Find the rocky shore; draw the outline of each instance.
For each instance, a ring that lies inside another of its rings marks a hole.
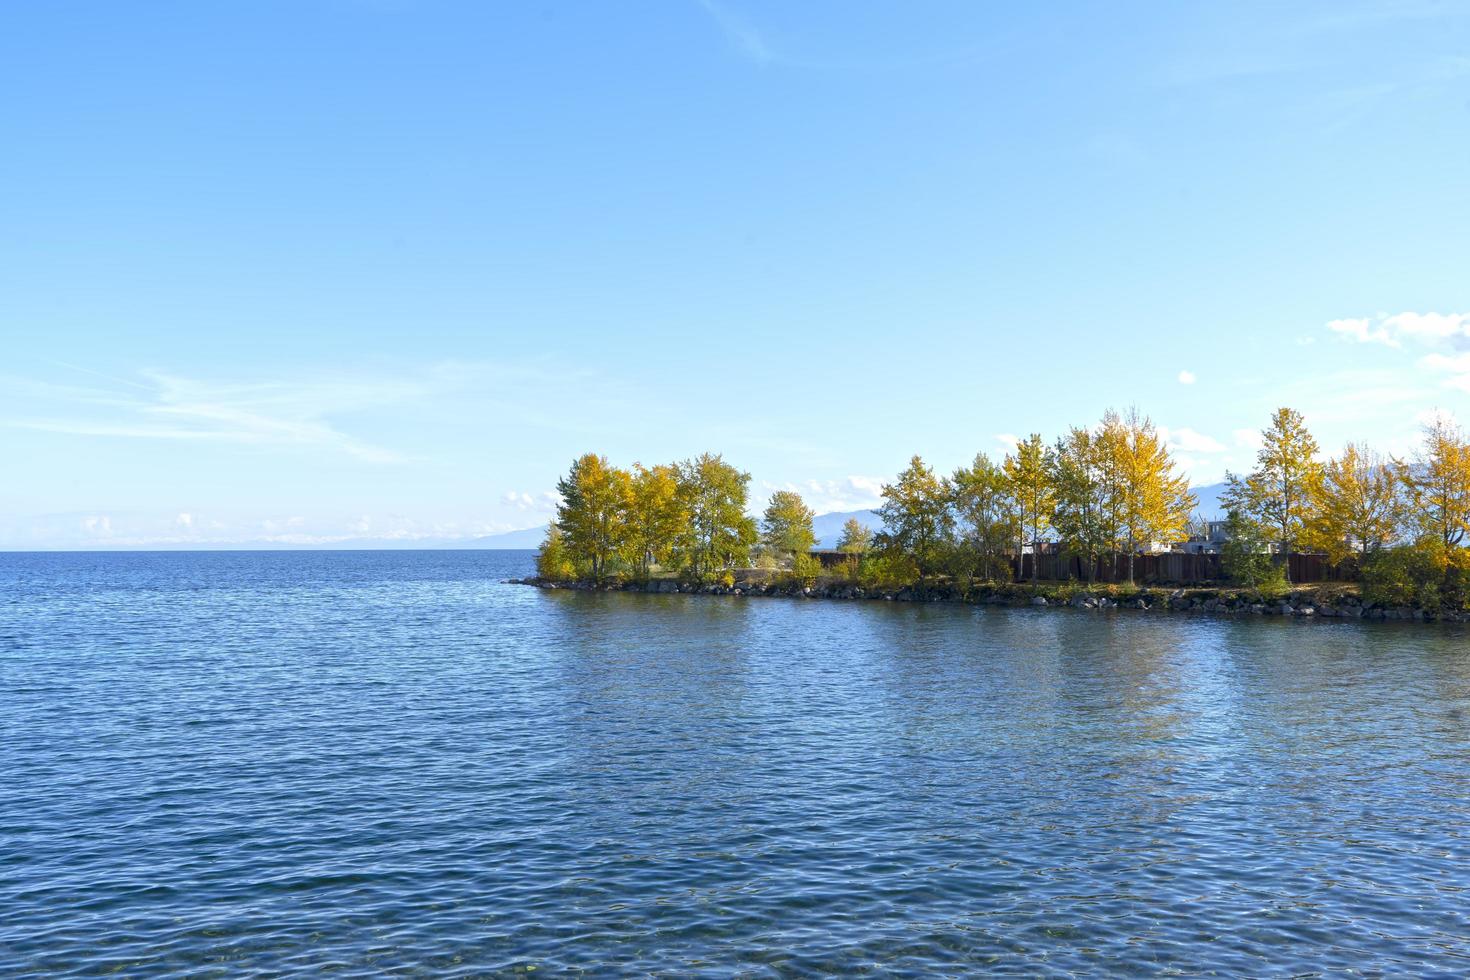
[[[1303,587],[1279,598],[1267,599],[1243,590],[1199,588],[1088,588],[1079,584],[977,586],[969,589],[951,585],[911,586],[896,589],[866,588],[850,582],[819,583],[808,586],[777,581],[745,580],[730,586],[683,583],[673,579],[656,579],[645,582],[555,582],[534,578],[506,580],[511,584],[576,591],[620,591],[659,594],[688,594],[858,601],[938,602],[974,605],[1060,607],[1094,611],[1125,610],[1243,616],[1276,616],[1302,618],[1458,622],[1470,621],[1470,614],[1405,607],[1386,607],[1365,603],[1353,590],[1339,586]]]

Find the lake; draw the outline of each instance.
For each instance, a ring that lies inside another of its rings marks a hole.
[[[530,552],[0,554],[0,974],[144,975],[654,973],[687,976],[1005,972],[1043,975],[1364,972],[1465,975],[1470,968],[1470,636],[1463,627],[696,596],[548,592],[498,581],[531,572]]]

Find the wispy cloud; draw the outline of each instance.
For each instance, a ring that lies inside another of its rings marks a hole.
[[[1424,371],[1444,376],[1442,386],[1462,391],[1470,391],[1470,313],[1403,312],[1398,314],[1334,320],[1327,324],[1327,329],[1347,341],[1358,344],[1377,345],[1397,349],[1415,348],[1430,351],[1419,359],[1417,366]]]
[[[760,33],[746,18],[734,9],[713,0],[698,0],[700,7],[712,18],[734,50],[755,63],[763,65],[772,61],[774,53]]]
[[[371,464],[404,462],[402,454],[348,435],[336,427],[329,418],[391,403],[417,392],[415,386],[389,380],[349,381],[330,379],[294,382],[224,383],[191,379],[159,372],[142,372],[139,381],[98,376],[110,381],[110,387],[88,387],[30,382],[23,386],[28,403],[41,402],[47,413],[4,419],[9,427],[88,437],[209,442],[249,445],[301,447],[344,454]]]
[[[799,483],[780,483],[763,482],[761,486],[768,494],[780,490],[794,491],[801,494],[806,504],[814,509],[818,514],[875,508],[880,504],[882,487],[885,481],[881,478],[861,475],[851,475],[839,480],[810,480]],[[755,500],[751,502],[757,510],[764,506],[764,500]]]

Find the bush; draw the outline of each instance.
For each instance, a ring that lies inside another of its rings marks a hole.
[[[1227,579],[1239,587],[1256,590],[1263,599],[1279,598],[1290,592],[1283,568],[1276,563],[1267,549],[1258,527],[1235,512],[1230,513],[1226,526],[1227,539],[1221,548],[1221,568]]]
[[[822,565],[820,559],[810,554],[803,553],[794,555],[792,564],[791,577],[793,583],[802,587],[811,587],[822,573]]]
[[[1457,571],[1453,576],[1448,575],[1450,564],[1443,552],[1431,546],[1402,546],[1381,550],[1370,556],[1362,575],[1363,598],[1370,603],[1385,606],[1416,606],[1427,609],[1438,609],[1446,598],[1441,587],[1453,584],[1453,598],[1462,600],[1464,574],[1457,569],[1464,563],[1457,554],[1455,564]]]
[[[564,542],[561,531],[553,524],[548,527],[547,533],[536,559],[537,576],[545,580],[558,582],[574,580],[577,576],[577,569]]]
[[[918,579],[917,568],[912,560],[902,555],[876,554],[870,553],[863,556],[859,564],[857,576],[860,584],[866,588],[900,588],[911,584]]]

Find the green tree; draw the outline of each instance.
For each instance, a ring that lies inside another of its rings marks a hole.
[[[1097,558],[1115,546],[1116,530],[1109,517],[1108,485],[1105,480],[1102,451],[1104,444],[1098,433],[1084,427],[1072,427],[1066,436],[1058,439],[1048,458],[1056,503],[1052,522],[1063,549],[1086,559],[1086,576],[1089,582],[1095,580]]]
[[[680,490],[679,470],[675,465],[660,464],[650,468],[636,463],[631,479],[627,518],[626,552],[629,564],[635,568],[641,578],[648,579],[653,564],[664,564],[669,560],[681,531],[687,526],[688,517]]]
[[[720,570],[746,564],[757,537],[756,522],[745,513],[750,476],[725,462],[720,455],[707,453],[679,465],[680,499],[688,521],[677,543],[677,556],[693,580],[700,581]]]
[[[816,542],[812,522],[815,515],[812,509],[805,504],[800,494],[793,491],[781,490],[772,494],[761,523],[762,542],[773,551],[786,556],[791,561],[797,556],[809,554]]]
[[[1015,454],[1006,456],[1003,466],[1008,483],[1010,498],[1015,502],[1020,546],[1018,554],[1024,552],[1025,542],[1030,541],[1033,556],[1032,581],[1034,586],[1039,578],[1040,550],[1043,536],[1050,529],[1055,507],[1055,499],[1047,450],[1040,434],[1033,434],[1026,440],[1018,442]]]
[[[873,532],[869,527],[855,518],[849,518],[844,524],[837,545],[837,550],[846,554],[861,555],[868,551],[872,544],[873,538]]]
[[[1321,477],[1312,489],[1312,507],[1306,522],[1304,539],[1313,547],[1322,550],[1332,562],[1341,562],[1355,552],[1364,566],[1369,555],[1391,543],[1398,536],[1404,515],[1402,484],[1398,473],[1390,462],[1364,445],[1348,443],[1340,456],[1327,462],[1322,469]]]
[[[1009,546],[1019,535],[1007,479],[1003,470],[984,453],[976,454],[971,466],[958,468],[951,478],[952,500],[958,532],[962,566],[972,575],[978,574],[985,581],[993,581],[1003,576],[1009,581],[1009,565],[1004,556]]]
[[[1226,525],[1226,538],[1221,549],[1221,568],[1226,578],[1237,585],[1268,593],[1277,593],[1286,585],[1282,571],[1272,560],[1260,526],[1236,510],[1228,513]]]
[[[1227,488],[1220,499],[1228,509],[1237,510],[1264,527],[1270,528],[1284,562],[1295,549],[1311,510],[1312,497],[1321,473],[1321,466],[1316,460],[1319,448],[1300,413],[1284,407],[1277,410],[1269,427],[1262,432],[1262,446],[1258,452],[1256,469],[1244,477],[1227,472]]]
[[[574,562],[586,563],[594,580],[602,581],[608,570],[608,563],[625,545],[627,533],[627,509],[631,492],[631,481],[628,472],[609,466],[606,457],[589,452],[574,462],[568,474],[556,485],[562,499],[557,511],[556,522],[564,537],[566,547]]]
[[[883,531],[876,537],[875,544],[884,551],[895,552],[912,560],[921,582],[938,564],[953,533],[954,520],[950,505],[950,488],[947,481],[939,477],[916,454],[893,484],[883,485],[882,493],[885,503],[876,511],[883,523]]]

